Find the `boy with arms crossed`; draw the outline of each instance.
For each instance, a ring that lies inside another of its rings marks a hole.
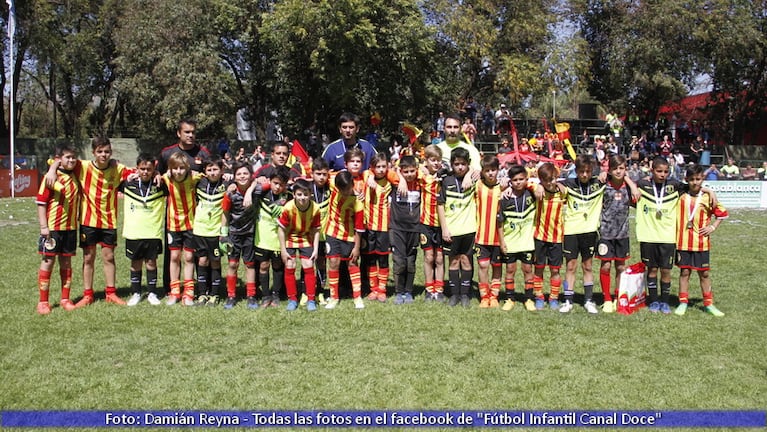
[[[417,252],[420,235],[420,211],[421,191],[417,180],[418,176],[418,162],[413,155],[402,156],[399,162],[401,180],[400,189],[405,185],[406,193],[394,193],[391,202],[391,229],[388,233],[391,237],[391,242],[396,291],[395,304],[409,304],[413,302],[413,290]]]
[[[214,305],[218,302],[218,298],[221,282],[221,254],[219,246],[219,238],[223,215],[222,203],[227,190],[226,185],[222,178],[224,171],[223,161],[217,157],[212,157],[203,162],[205,177],[201,178],[196,187],[196,199],[197,203],[193,226],[193,232],[197,262],[197,305],[204,305],[210,302]]]

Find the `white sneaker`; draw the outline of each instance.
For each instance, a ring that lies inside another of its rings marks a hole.
[[[339,302],[339,300],[334,298],[332,298],[326,301],[325,309],[334,309],[338,306]]]
[[[587,301],[584,305],[584,307],[588,313],[593,314],[598,314],[598,309],[596,305],[593,301]]]
[[[299,305],[302,306],[306,306],[306,305],[308,301],[308,296],[304,293],[303,293],[300,298]]]
[[[127,306],[133,306],[137,305],[140,301],[142,297],[140,293],[135,293],[134,292],[127,302]]]
[[[355,310],[356,309],[364,309],[365,307],[363,299],[360,297],[358,297],[354,299]]]
[[[573,304],[568,300],[569,301],[566,301],[560,306],[559,311],[561,313],[567,313],[571,312],[573,308]]]
[[[182,300],[182,305],[185,306],[194,306],[194,301],[192,298],[188,297],[184,297]]]
[[[166,299],[166,305],[171,306],[175,305],[178,301],[178,298],[174,295],[168,295]]]
[[[156,306],[161,304],[161,300],[159,299],[155,293],[149,293],[147,297],[147,301],[152,305]]]

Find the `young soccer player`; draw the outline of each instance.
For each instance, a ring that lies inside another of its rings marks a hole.
[[[325,309],[334,309],[339,303],[339,272],[342,260],[348,262],[348,269],[351,282],[355,308],[360,309],[364,308],[364,303],[361,296],[361,279],[358,261],[360,254],[360,235],[364,231],[363,210],[362,203],[358,200],[354,187],[354,180],[351,171],[341,171],[334,178],[331,189],[331,196],[329,200],[328,216],[326,228],[328,251],[328,283],[332,298],[327,301]]]
[[[165,183],[156,184],[155,180],[157,159],[148,153],[143,153],[138,156],[136,163],[136,173],[139,177],[121,183],[119,190],[123,193],[123,209],[124,217],[122,234],[125,239],[126,257],[131,260],[130,271],[130,285],[133,293],[127,303],[128,307],[138,305],[142,297],[142,271],[145,266],[148,291],[147,301],[153,305],[159,305],[162,296],[157,287],[157,257],[163,251],[164,221],[166,211],[168,190]]]
[[[295,274],[296,270],[296,255],[298,255],[303,273],[304,283],[308,299],[306,305],[308,311],[316,311],[315,292],[316,285],[314,265],[313,264],[318,254],[319,240],[319,234],[321,223],[318,205],[312,200],[310,183],[303,179],[296,179],[293,188],[294,199],[286,203],[278,220],[278,234],[281,251],[281,257],[286,268],[285,277],[285,284],[288,300],[287,311],[294,311],[298,308],[297,286]]]
[[[114,250],[117,244],[117,190],[121,181],[127,177],[128,171],[125,165],[118,163],[112,159],[112,149],[110,141],[105,137],[98,137],[91,140],[91,146],[94,159],[90,161],[78,161],[73,171],[78,182],[81,186],[80,231],[80,246],[83,250],[83,297],[77,302],[76,307],[86,306],[94,302],[94,292],[93,285],[97,246],[101,245],[101,253],[106,285],[105,290],[106,302],[122,305],[126,303],[116,294],[116,270]],[[59,161],[55,161],[51,166],[46,177],[46,183],[50,185],[55,182]]]
[[[231,309],[236,305],[236,292],[237,278],[240,260],[245,264],[247,308],[252,309],[258,309],[257,294],[257,284],[254,251],[254,240],[256,219],[260,206],[251,204],[257,201],[262,189],[258,183],[252,190],[253,174],[251,165],[246,162],[237,162],[233,167],[235,190],[226,192],[222,204],[224,215],[223,225],[221,227],[220,248],[227,249],[228,262],[226,282],[227,299],[224,308]],[[244,200],[249,193],[251,205],[245,207]]]
[[[477,229],[475,240],[479,273],[480,308],[495,308],[499,306],[498,298],[501,286],[501,257],[500,240],[496,222],[499,211],[501,191],[508,183],[501,185],[498,180],[499,162],[497,156],[489,154],[483,156],[481,162],[481,181],[476,184]],[[490,277],[487,276],[490,269]]]
[[[458,147],[451,151],[450,160],[453,173],[442,180],[441,190],[438,202],[438,212],[444,245],[444,249],[448,256],[449,268],[448,284],[451,292],[449,306],[456,306],[459,302],[464,307],[470,307],[470,293],[472,278],[472,255],[477,224],[476,217],[475,184],[467,188],[463,187],[463,182],[470,170],[470,160],[469,153],[465,148]]]
[[[260,207],[257,218],[256,226],[254,255],[259,267],[259,283],[263,292],[261,307],[280,307],[280,296],[284,283],[284,265],[281,256],[277,221],[281,214],[284,206],[292,197],[287,189],[289,178],[289,170],[285,165],[276,168],[269,178],[269,183],[260,196],[259,200],[253,204]],[[270,286],[269,271],[271,267],[273,280]]]
[[[600,283],[604,299],[602,310],[606,313],[616,312],[616,306],[613,300],[613,290],[611,286],[611,270],[614,262],[615,274],[615,285],[614,292],[616,299],[618,294],[620,277],[630,256],[629,222],[629,207],[634,202],[626,182],[626,158],[620,155],[614,155],[609,158],[609,178],[605,189],[602,206],[599,234],[599,240],[597,244],[596,257],[601,261],[600,272]]]
[[[41,185],[36,200],[40,230],[40,237],[38,243],[38,253],[43,257],[38,272],[39,301],[36,309],[39,314],[45,315],[50,314],[49,289],[52,270],[58,257],[61,286],[61,307],[68,311],[75,309],[75,305],[69,300],[72,276],[71,257],[75,255],[77,244],[77,221],[80,198],[79,184],[73,174],[77,161],[75,150],[66,143],[56,146],[55,157],[58,166],[56,180],[50,189],[45,183]]]
[[[420,241],[421,247],[424,252],[425,292],[424,297],[425,301],[444,301],[444,264],[442,244],[442,236],[437,208],[437,200],[439,195],[441,179],[440,174],[442,168],[442,151],[435,145],[429,145],[424,149],[425,163],[419,181],[422,193],[420,215],[421,232]]]
[[[420,236],[420,220],[421,192],[418,180],[418,163],[415,157],[407,154],[399,159],[399,172],[403,182],[400,186],[404,185],[407,189],[405,193],[394,193],[391,202],[391,218],[389,234],[391,238],[391,242],[396,291],[395,304],[409,304],[413,302],[413,292],[417,252]]]
[[[386,153],[376,153],[371,159],[371,168],[365,172],[366,181],[371,187],[365,187],[365,198],[364,217],[366,229],[362,248],[362,267],[366,269],[370,286],[369,300],[377,300],[381,302],[387,302],[387,285],[389,273],[389,256],[391,252],[390,237],[390,198],[392,191],[392,182],[397,183],[397,175],[389,171]],[[391,199],[398,199],[397,194]],[[392,226],[395,221],[392,217]]]
[[[168,237],[168,248],[170,252],[170,291],[165,303],[170,306],[175,305],[180,299],[183,305],[188,306],[194,305],[194,292],[195,288],[194,273],[194,257],[193,224],[195,213],[195,191],[197,183],[202,177],[201,173],[193,173],[187,156],[179,151],[171,155],[168,160],[168,171],[163,177],[169,193],[166,221],[166,229]],[[183,277],[183,294],[182,291],[182,275]]]
[[[506,299],[501,310],[508,311],[515,306],[515,277],[517,264],[520,260],[524,280],[525,308],[529,311],[535,311],[533,269],[535,246],[533,234],[536,211],[536,198],[528,188],[528,179],[526,167],[520,165],[513,165],[508,172],[511,190],[511,196],[501,200],[497,220],[497,224],[501,253],[506,266],[505,281]]]
[[[543,277],[545,268],[548,264],[550,276],[550,284],[549,305],[552,310],[557,310],[559,306],[559,293],[561,286],[560,270],[563,259],[562,243],[564,236],[564,210],[567,199],[567,188],[556,181],[558,174],[556,166],[550,162],[545,162],[538,169],[537,174],[543,189],[543,194],[536,204],[535,225],[534,233],[535,259],[533,286],[536,310],[542,310],[546,304],[543,289],[544,281]]]
[[[702,190],[702,184],[704,180],[704,168],[698,164],[687,167],[686,178],[689,190],[680,197],[677,227],[677,266],[681,268],[679,283],[679,305],[674,311],[676,315],[684,315],[688,306],[689,278],[694,269],[698,273],[703,299],[704,310],[714,316],[721,317],[725,315],[713,303],[713,295],[710,276],[710,236],[729,215],[726,209],[719,203],[713,204],[710,195]]]
[[[312,163],[312,197],[319,209],[321,222],[320,237],[320,242],[318,248],[318,255],[315,261],[316,275],[316,291],[319,304],[324,305],[325,301],[324,289],[327,276],[327,269],[326,265],[327,255],[326,232],[329,202],[330,197],[329,174],[329,170],[328,163],[322,158],[315,158]],[[302,295],[301,301],[303,304],[305,295]],[[308,295],[306,299],[308,302]]]
[[[221,177],[224,173],[224,163],[219,157],[212,157],[203,162],[204,176],[197,184],[196,191],[196,207],[193,226],[193,232],[197,262],[197,305],[206,305],[209,301],[213,305],[217,304],[221,283],[221,254],[219,246],[219,238],[223,215],[222,203],[228,187]]]

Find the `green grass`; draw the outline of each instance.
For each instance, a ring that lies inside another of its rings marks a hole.
[[[685,317],[653,315],[644,310],[628,317],[615,314],[590,316],[580,307],[568,316],[553,312],[527,313],[521,305],[510,311],[453,308],[419,301],[412,305],[372,304],[358,312],[349,300],[333,311],[287,313],[282,309],[248,311],[242,303],[233,310],[152,306],[144,302],[135,308],[119,307],[99,301],[88,308],[68,313],[57,307],[49,317],[36,315],[38,257],[35,251],[37,227],[32,199],[0,199],[0,242],[4,259],[0,261],[0,409],[54,409],[77,410],[158,409],[181,410],[206,409],[292,409],[301,410],[446,409],[583,410],[760,409],[767,407],[767,358],[764,341],[767,317],[764,313],[763,239],[767,236],[767,220],[763,211],[737,210],[715,234],[712,267],[716,303],[727,315],[719,320],[692,306]],[[118,251],[118,287],[122,295],[128,295],[128,264],[121,239]],[[81,252],[74,261],[73,298],[81,295]],[[58,278],[55,270],[51,300],[58,303]],[[693,279],[690,298],[701,300],[697,280]],[[103,276],[97,271],[95,287],[103,287]],[[675,269],[672,293],[678,288]]]

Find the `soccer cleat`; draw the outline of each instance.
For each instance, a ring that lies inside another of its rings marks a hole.
[[[289,300],[286,309],[288,311],[295,311],[298,307],[298,302],[294,300]]]
[[[224,309],[227,310],[229,310],[233,308],[236,304],[236,298],[234,297],[228,297],[224,305]]]
[[[536,299],[534,303],[534,306],[536,311],[540,311],[544,309],[545,307],[545,303],[544,299]]]
[[[653,313],[656,313],[660,311],[660,303],[656,301],[657,302],[653,302],[648,306],[648,310]]]
[[[378,293],[375,291],[371,291],[366,298],[368,299],[366,300],[374,301],[378,299]]]
[[[723,317],[725,314],[722,312],[712,304],[703,308],[708,313],[716,317]]]
[[[662,302],[660,305],[660,311],[664,314],[669,314],[672,312],[670,307],[668,303]]]
[[[117,295],[117,294],[113,293],[112,294],[108,294],[105,296],[105,300],[107,303],[111,303],[119,305],[126,305],[126,302],[122,299]]]
[[[182,305],[185,306],[194,306],[195,304],[194,300],[192,297],[184,296],[182,298]]]
[[[506,299],[501,309],[504,311],[509,311],[513,309],[515,305],[515,304],[514,300],[510,299]]]
[[[280,306],[280,301],[279,297],[275,295],[275,296],[272,297],[272,300],[270,304],[270,307],[275,307],[275,308]]]
[[[491,308],[497,308],[499,307],[499,303],[497,298],[496,297],[492,297],[491,299],[490,297],[489,306]]]
[[[435,298],[435,301],[440,302],[440,303],[445,302],[446,298],[443,292],[438,292],[434,294]]]
[[[317,297],[318,303],[319,305],[323,305],[323,307],[326,303],[325,297],[324,293],[320,292]]]
[[[198,296],[194,303],[195,303],[195,306],[202,306],[206,305],[209,299],[209,296],[203,294],[203,295]]]
[[[41,315],[46,315],[51,313],[51,308],[49,303],[47,302],[39,302],[37,305],[37,313]]]
[[[385,291],[380,291],[377,296],[377,300],[382,303],[386,303],[387,299],[387,296]]]
[[[568,313],[572,311],[573,307],[573,303],[568,300],[564,300],[566,301],[559,307],[559,312],[562,313]]]
[[[461,305],[465,308],[469,308],[471,304],[471,298],[467,295],[462,295],[461,298]]]
[[[133,293],[127,302],[127,306],[135,306],[140,302],[141,298],[142,297],[140,293]]]
[[[255,296],[251,296],[247,297],[246,302],[247,308],[253,310],[258,309],[259,305],[257,300]]]
[[[404,294],[404,303],[407,304],[411,304],[415,301],[414,300],[411,293],[408,292]]]
[[[482,298],[479,305],[479,308],[489,308],[490,306],[490,299],[486,297],[484,298]]]
[[[259,305],[263,308],[267,308],[271,305],[272,301],[271,296],[267,295],[266,295],[262,298],[261,305]]]
[[[89,305],[93,303],[94,301],[94,297],[89,295],[86,295],[80,299],[75,305],[76,308],[81,308]]]
[[[424,302],[427,303],[433,302],[436,300],[435,295],[435,294],[428,291],[424,291]]]
[[[452,307],[454,307],[458,305],[460,301],[460,296],[456,294],[453,294],[449,299],[448,305]]]
[[[325,305],[325,309],[332,310],[330,309],[334,309],[338,306],[339,302],[339,299],[331,298],[329,299],[328,299]]]
[[[175,305],[179,300],[180,299],[176,296],[172,294],[171,294],[167,296],[166,301],[166,305],[171,306]]]
[[[531,299],[527,299],[524,304],[525,308],[528,312],[533,312],[537,311],[536,302]],[[541,306],[543,306],[543,303],[541,303]]]
[[[615,312],[615,305],[613,301],[605,301],[602,307],[603,314],[604,313],[611,313]]]
[[[365,307],[365,305],[363,299],[360,297],[356,297],[358,298],[354,298],[354,303],[355,309],[364,309]]]
[[[680,303],[674,311],[674,314],[679,316],[683,316],[686,312],[688,307],[688,304],[686,303]]]
[[[598,314],[598,310],[596,305],[593,301],[589,300],[590,301],[585,302],[584,307],[589,314]]]
[[[554,299],[553,300],[549,300],[549,306],[551,310],[557,310],[560,308],[560,304],[558,300]]]
[[[214,307],[217,306],[217,305],[219,301],[219,297],[216,295],[212,295],[214,296],[209,296],[206,306]]]
[[[302,293],[299,303],[300,306],[304,306],[307,304],[308,300],[308,296],[304,293]]]
[[[404,294],[396,294],[396,295],[394,299],[393,304],[397,305],[401,305],[402,304],[405,302]]]
[[[62,299],[60,303],[61,307],[66,311],[71,311],[76,309],[75,305],[71,300],[67,299]]]
[[[161,304],[161,301],[155,293],[149,293],[147,297],[147,301],[152,305],[156,306]]]
[[[317,310],[317,305],[315,301],[313,300],[308,300],[306,304],[307,311],[313,312]]]

